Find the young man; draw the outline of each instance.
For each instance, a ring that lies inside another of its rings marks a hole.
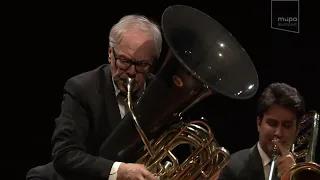
[[[56,127],[52,139],[53,149],[52,154],[53,158],[53,162],[46,165],[37,167],[30,170],[26,179],[59,179],[70,180],[74,179],[99,180],[143,179],[150,180],[157,179],[142,165],[117,162],[111,159],[106,159],[99,156],[99,148],[103,142],[117,126],[127,112],[123,96],[126,96],[126,90],[124,84],[124,79],[128,77],[135,78],[137,84],[134,88],[134,92],[138,97],[145,88],[149,71],[151,66],[160,55],[162,44],[162,38],[158,25],[152,22],[145,17],[136,15],[129,15],[124,17],[116,24],[112,28],[109,35],[109,39],[108,60],[111,65],[103,65],[91,71],[83,73],[69,79],[66,83],[64,88],[65,92],[60,115],[56,120]]]
[[[295,164],[295,161],[292,154],[290,153],[290,149],[295,140],[300,123],[300,119],[304,112],[305,108],[303,97],[299,93],[296,88],[284,83],[273,83],[266,87],[260,97],[258,106],[257,127],[259,134],[259,141],[251,148],[245,149],[232,154],[229,164],[221,172],[219,180],[263,180],[268,179],[270,169],[270,165],[274,144],[276,144],[280,154],[277,158],[275,166],[276,166],[273,180],[281,178],[282,173]],[[279,141],[272,141],[275,137]]]

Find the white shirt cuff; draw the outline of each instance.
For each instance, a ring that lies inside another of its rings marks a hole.
[[[111,169],[109,177],[109,180],[116,180],[117,178],[117,172],[121,163],[122,162],[114,162],[114,163]]]

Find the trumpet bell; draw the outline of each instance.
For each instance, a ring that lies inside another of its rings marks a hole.
[[[296,141],[293,148],[293,153],[297,162],[298,163],[282,174],[281,180],[316,180],[320,179],[320,165],[315,162],[315,156],[318,136],[319,122],[319,114],[315,111],[309,111],[303,116],[301,120],[301,124]]]
[[[304,163],[299,163],[286,172],[285,172],[281,178],[281,180],[319,180],[320,178],[320,165],[314,162],[302,162]]]

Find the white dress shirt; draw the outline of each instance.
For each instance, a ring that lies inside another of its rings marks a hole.
[[[265,179],[268,180],[269,173],[270,169],[270,164],[269,164],[271,160],[263,150],[260,145],[260,141],[259,143],[258,141],[257,146],[260,156],[261,157],[264,171]]]
[[[115,90],[115,94],[117,98],[119,108],[120,112],[121,118],[122,119],[128,111],[125,100],[125,98],[121,97],[118,96],[120,92],[119,88],[118,88],[114,82],[113,78],[112,77],[113,85]],[[116,180],[117,178],[117,172],[121,163],[122,162],[115,162],[112,167],[110,173],[109,180]],[[139,90],[138,94],[141,95],[146,86],[146,82],[144,85],[144,87],[140,92]]]

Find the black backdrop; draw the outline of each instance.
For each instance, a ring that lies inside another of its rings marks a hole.
[[[59,115],[62,96],[63,85],[68,78],[82,72],[90,70],[107,61],[108,34],[112,24],[116,23],[123,15],[134,13],[144,14],[159,22],[163,11],[168,5],[179,3],[172,1],[168,3],[163,2],[129,3],[122,1],[118,3],[95,4],[90,2],[77,3],[45,4],[36,3],[26,6],[20,4],[21,12],[16,9],[18,16],[13,15],[17,21],[13,21],[15,38],[11,43],[17,47],[12,55],[14,60],[13,65],[8,69],[3,67],[3,71],[11,70],[10,81],[5,88],[14,93],[14,101],[9,98],[12,111],[8,114],[11,118],[9,122],[11,126],[4,126],[3,130],[6,147],[7,152],[3,154],[5,161],[5,166],[10,169],[16,179],[23,179],[27,171],[34,166],[47,163],[50,159],[51,144],[50,140],[54,126],[54,118]],[[231,153],[244,148],[250,147],[257,141],[258,137],[255,123],[257,98],[262,89],[272,82],[285,82],[297,87],[306,98],[308,109],[314,109],[320,112],[319,99],[319,73],[316,64],[319,60],[319,29],[312,21],[313,14],[307,15],[303,10],[305,6],[301,4],[301,33],[294,33],[271,29],[270,20],[270,1],[262,2],[224,0],[207,3],[185,3],[205,12],[217,20],[233,34],[250,55],[257,69],[260,81],[259,90],[256,96],[246,101],[234,100],[223,97],[209,97],[194,107],[191,112],[193,118],[205,117],[210,120],[215,135],[220,144],[228,149]],[[307,11],[313,13],[316,11]]]

